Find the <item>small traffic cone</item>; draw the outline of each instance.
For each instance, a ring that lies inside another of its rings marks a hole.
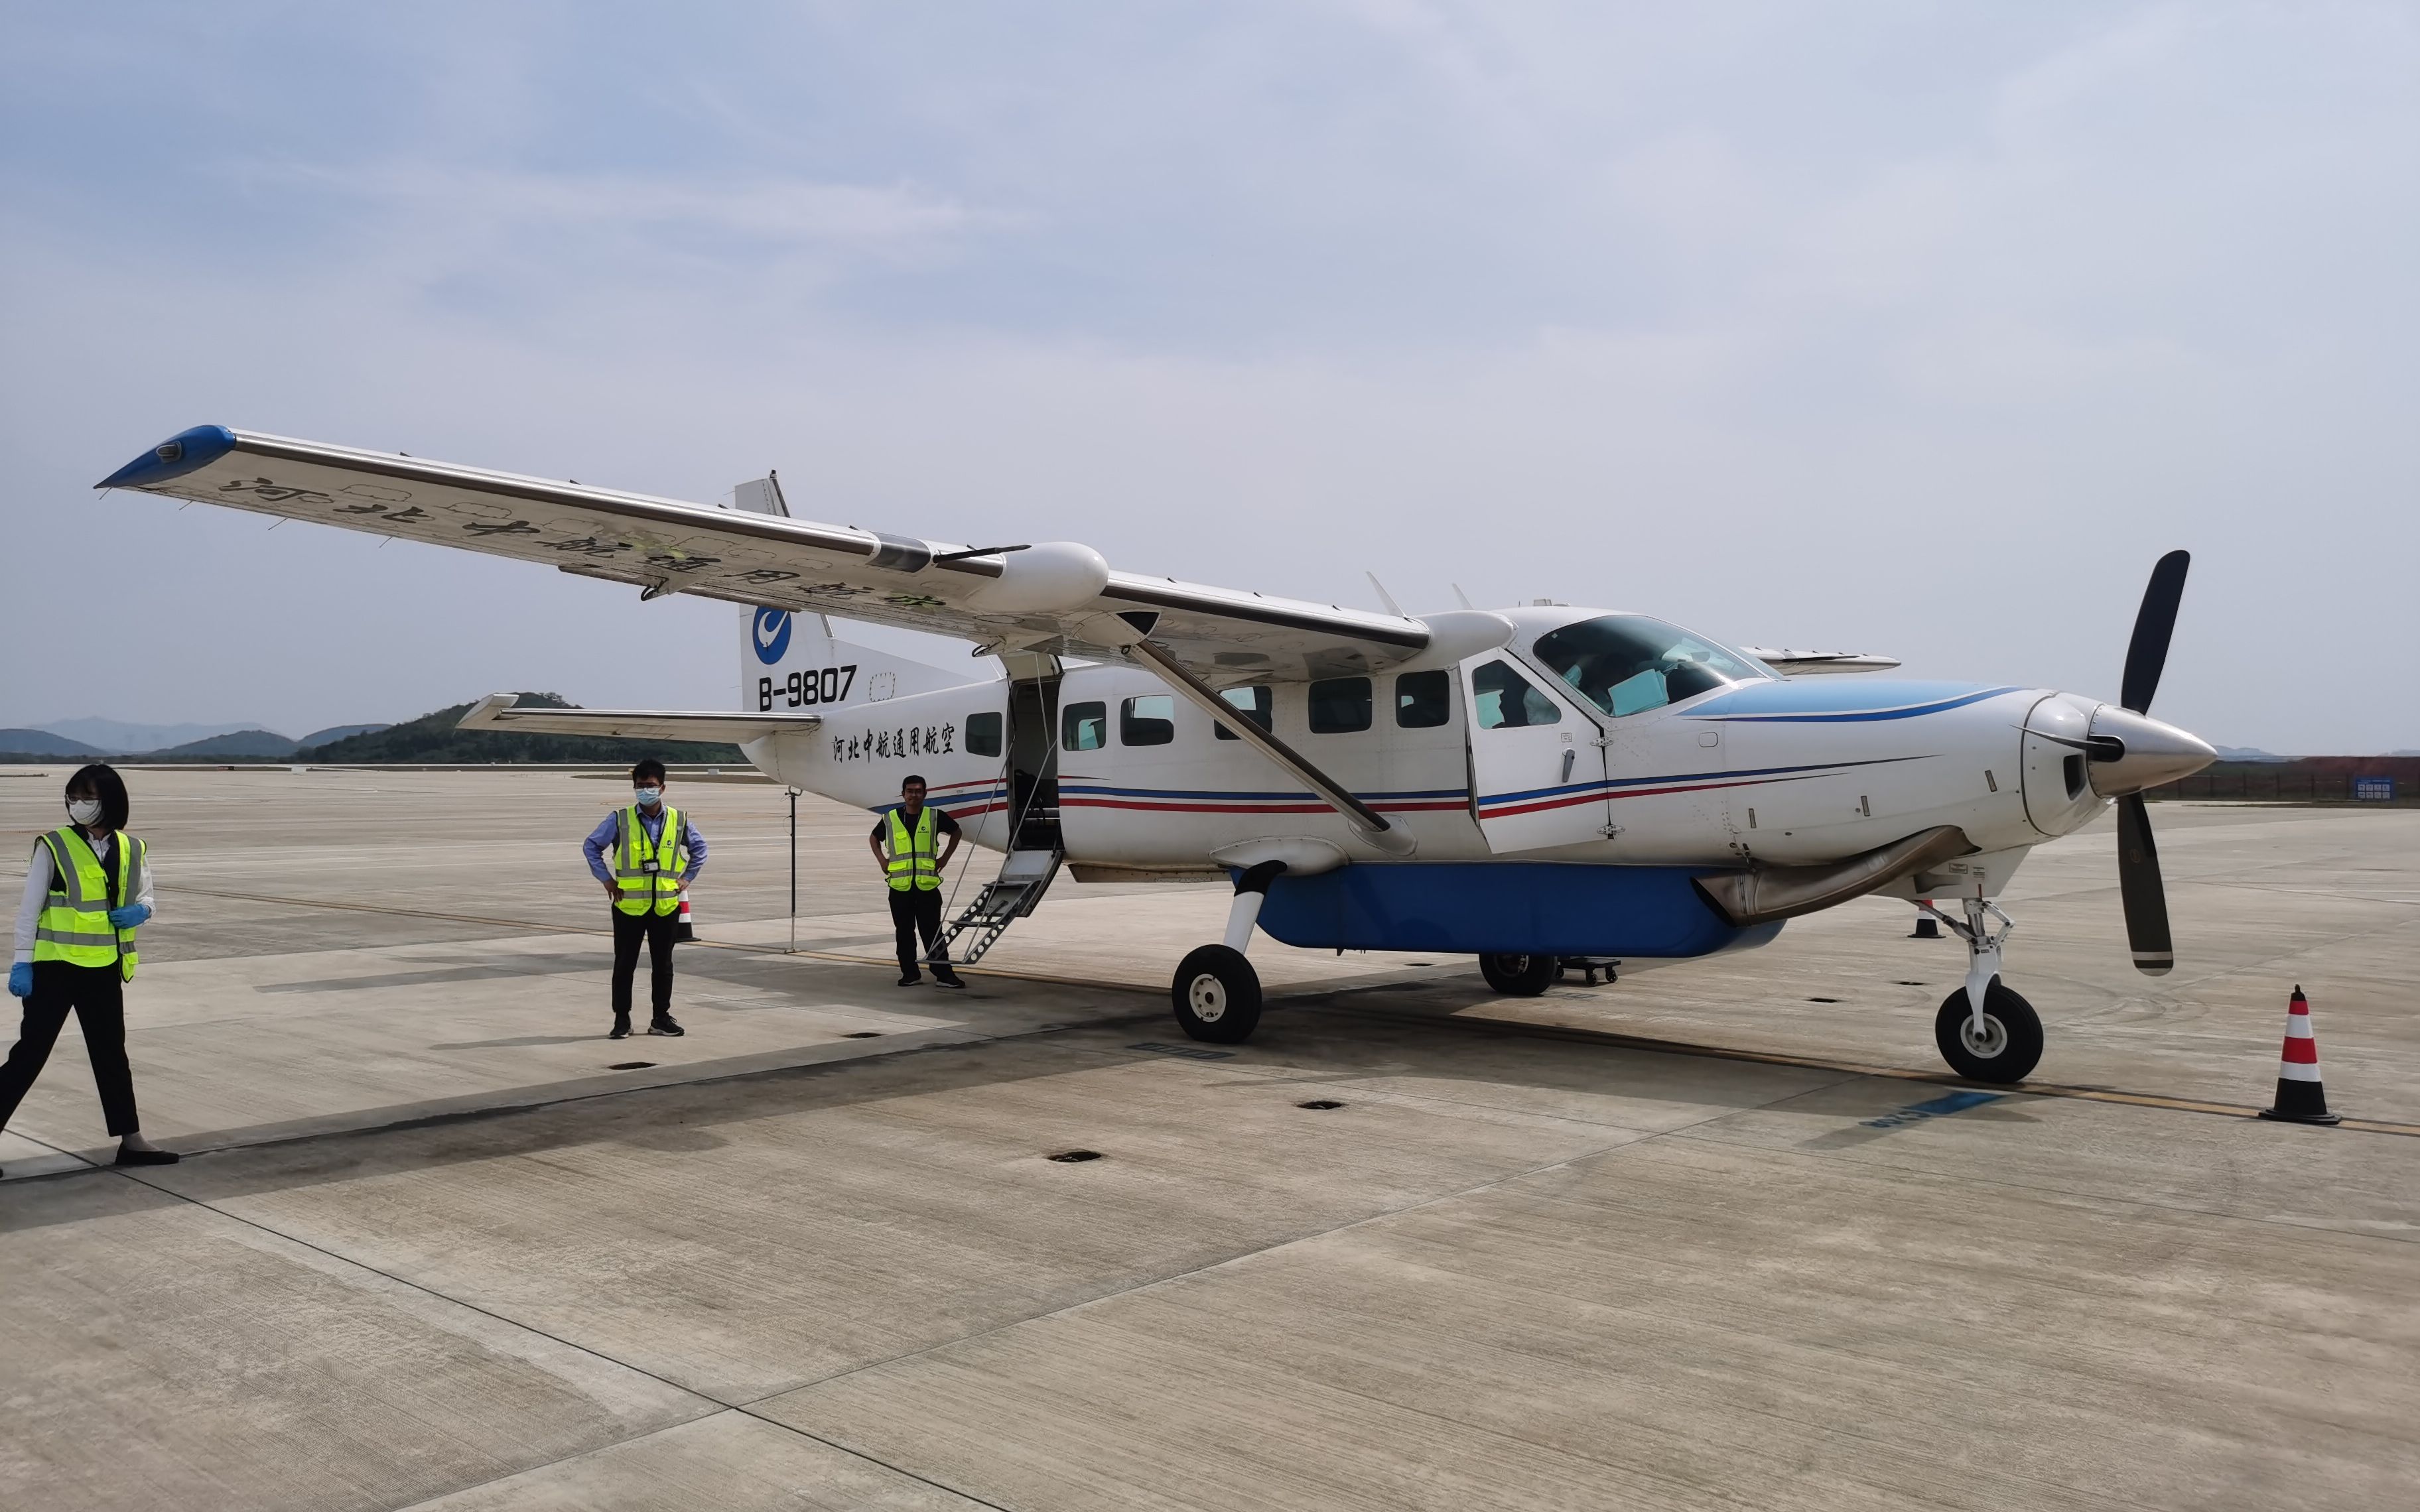
[[[2308,1001],[2298,984],[2291,993],[2274,1105],[2258,1113],[2262,1119],[2333,1126],[2340,1121],[2339,1116],[2329,1111],[2325,1103],[2314,1035],[2310,1024]]]
[[[692,925],[691,906],[688,897],[685,893],[680,896],[677,920],[675,937],[677,942],[694,941],[695,936]]]
[[[1913,933],[1909,937],[1918,939],[1937,939],[1941,937],[1938,921],[1931,913],[1919,911]],[[1932,901],[1929,899],[1918,900],[1919,909],[1930,909]]]

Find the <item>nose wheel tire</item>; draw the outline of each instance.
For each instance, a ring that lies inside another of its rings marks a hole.
[[[1263,994],[1256,971],[1243,953],[1219,943],[1195,949],[1181,962],[1171,984],[1171,1002],[1177,1021],[1188,1039],[1218,1043],[1239,1043],[1250,1038],[1262,1012]]]
[[[2040,1021],[2030,1004],[1994,978],[1985,995],[1981,1030],[1978,1033],[1966,991],[1955,991],[1942,1003],[1935,1021],[1936,1042],[1947,1063],[1961,1076],[1970,1080],[2004,1084],[2021,1081],[2037,1066],[2045,1043]]]
[[[1479,961],[1482,976],[1490,987],[1501,994],[1518,996],[1534,996],[1543,994],[1559,974],[1559,958],[1554,955],[1498,953],[1480,956]]]

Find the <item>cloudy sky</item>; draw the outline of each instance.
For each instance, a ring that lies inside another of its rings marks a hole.
[[[0,539],[1,725],[84,715],[311,727],[411,715],[498,687],[553,687],[584,703],[723,706],[735,700],[739,613],[467,556],[88,487],[162,436],[205,421],[707,501],[776,466],[799,514],[949,539],[1076,537],[1125,567],[1367,606],[1371,569],[1413,610],[1545,597],[1654,612],[1730,640],[1890,652],[1918,673],[2042,684],[2110,696],[2149,563],[2175,545],[2196,560],[2159,712],[2223,743],[2309,753],[2420,747],[2420,15],[2410,5],[1431,4],[1372,0],[1201,6],[36,4],[7,0],[12,81],[0,99]]]

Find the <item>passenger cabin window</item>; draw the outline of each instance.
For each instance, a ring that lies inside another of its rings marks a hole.
[[[1265,685],[1225,689],[1219,696],[1222,700],[1235,708],[1265,733],[1272,728],[1273,699],[1271,689]],[[1214,724],[1215,737],[1223,740],[1236,740],[1241,738],[1224,723]]]
[[[1171,695],[1153,695],[1127,699],[1122,704],[1120,723],[1120,744],[1131,747],[1167,745],[1174,740],[1174,701]]]
[[[1373,687],[1371,679],[1364,677],[1320,680],[1309,685],[1309,728],[1312,733],[1350,733],[1369,730],[1372,723]]]
[[[1568,625],[1542,636],[1532,648],[1540,661],[1602,711],[1619,717],[1655,708],[1737,682],[1767,679],[1771,673],[1750,658],[1664,623],[1644,616],[1608,615]]]
[[[1401,674],[1395,680],[1395,723],[1402,728],[1431,728],[1444,726],[1450,722],[1451,706],[1451,683],[1449,671],[1440,670]]]
[[[981,756],[999,756],[1002,749],[1003,716],[997,710],[970,714],[966,718],[964,734],[966,750],[970,754]]]
[[[1107,704],[1103,702],[1086,702],[1064,705],[1062,717],[1062,749],[1075,751],[1100,750],[1107,743]]]
[[[1526,679],[1508,663],[1499,659],[1490,662],[1472,674],[1474,719],[1479,729],[1520,728],[1559,724],[1562,710],[1554,701]]]

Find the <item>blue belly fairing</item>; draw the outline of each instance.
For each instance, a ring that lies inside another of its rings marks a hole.
[[[1285,944],[1306,948],[1404,950],[1456,954],[1514,953],[1687,958],[1767,942],[1780,931],[1778,922],[1742,930],[1728,924],[1689,881],[1714,869],[1543,862],[1356,863],[1314,876],[1279,876],[1272,883],[1259,918],[1260,928]]]

